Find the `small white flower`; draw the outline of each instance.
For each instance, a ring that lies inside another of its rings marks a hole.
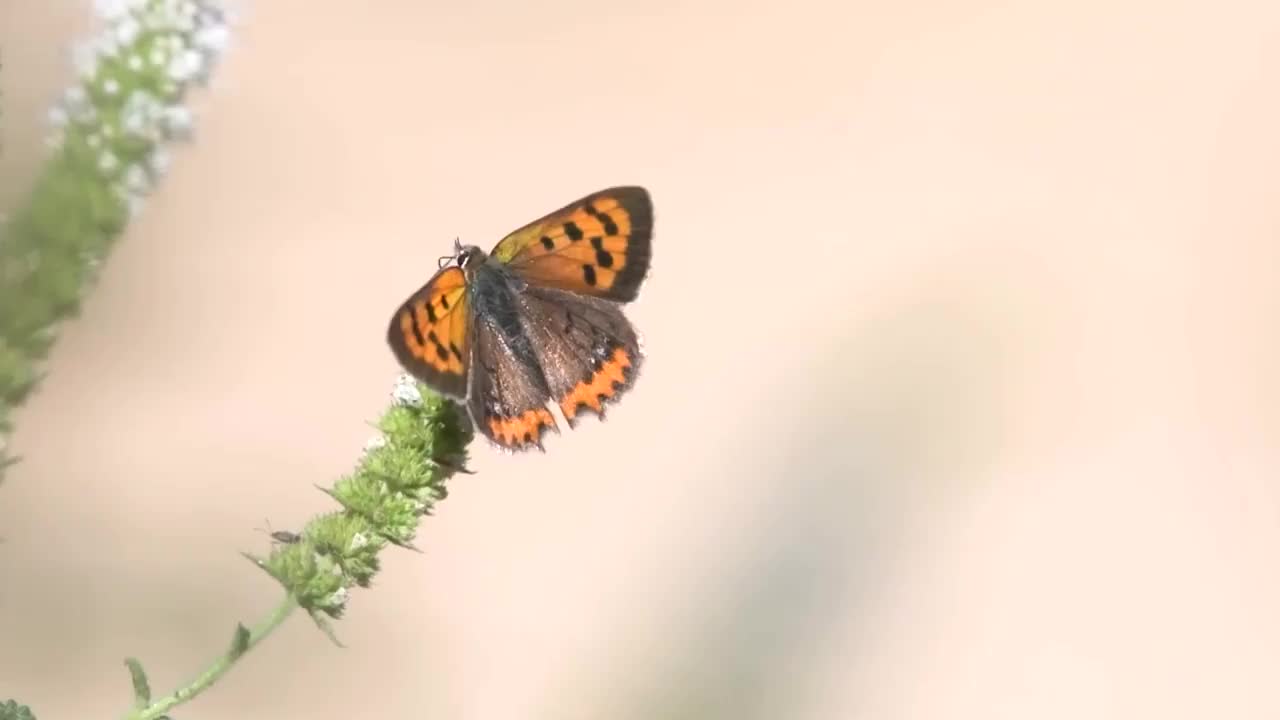
[[[191,111],[184,107],[177,105],[173,105],[164,109],[162,116],[163,127],[169,136],[176,139],[187,139],[191,137],[194,123]]]
[[[152,65],[158,67],[164,66],[169,58],[168,54],[164,48],[157,44],[150,51],[149,59]]]
[[[143,113],[135,112],[122,112],[122,129],[127,133],[136,137],[147,138],[149,135],[148,130],[149,126]]]
[[[355,551],[361,549],[369,544],[369,538],[363,533],[357,532],[352,537],[349,547],[349,551]]]
[[[104,173],[109,173],[116,169],[119,165],[119,160],[110,150],[105,150],[99,155],[98,168]]]
[[[204,62],[202,55],[194,50],[183,50],[173,57],[168,66],[167,71],[170,78],[177,82],[185,82],[195,77],[201,72]]]
[[[329,598],[326,603],[329,607],[338,606],[344,606],[348,598],[348,591],[344,586],[333,593]]]
[[[163,177],[168,171],[171,165],[171,156],[169,152],[161,147],[156,147],[147,160],[148,169],[155,178]]]
[[[197,30],[193,39],[194,45],[198,48],[217,54],[225,50],[229,40],[229,30],[225,24],[214,24]]]
[[[141,24],[134,17],[128,16],[119,21],[115,28],[115,36],[121,45],[132,45],[142,32]]]
[[[128,58],[127,63],[128,68],[133,71],[138,72],[143,69],[145,64],[143,58],[137,54],[133,54]]]
[[[364,447],[364,452],[367,453],[383,447],[387,444],[387,438],[383,435],[379,434],[370,438],[366,443]]]
[[[416,406],[422,404],[423,400],[420,392],[417,387],[416,381],[410,376],[406,374],[401,374],[397,379],[392,394],[394,401],[402,405]]]
[[[150,171],[155,178],[163,177],[169,170],[171,163],[171,156],[169,152],[161,147],[156,147],[153,151],[148,159],[148,166]]]
[[[107,95],[111,95],[113,96],[119,93],[120,89],[120,83],[114,78],[107,78],[103,83],[102,89]]]
[[[125,188],[132,193],[141,195],[147,192],[150,188],[149,178],[147,173],[141,165],[133,164],[126,169],[124,175],[124,180]]]
[[[145,90],[134,90],[128,97],[120,111],[121,125],[125,132],[135,136],[153,140],[158,139],[158,134],[156,126],[157,120],[161,108],[159,100]]]

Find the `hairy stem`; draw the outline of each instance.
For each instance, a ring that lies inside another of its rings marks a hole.
[[[263,620],[251,629],[243,640],[233,641],[232,647],[224,653],[192,682],[142,708],[136,708],[125,716],[125,720],[156,720],[175,707],[191,700],[210,687],[235,666],[236,662],[283,623],[299,605],[292,594],[286,594],[284,600]]]

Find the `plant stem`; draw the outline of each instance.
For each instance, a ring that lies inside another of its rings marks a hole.
[[[286,594],[284,600],[264,619],[250,630],[248,641],[239,653],[234,647],[225,653],[193,681],[187,685],[162,698],[157,699],[145,708],[135,709],[125,716],[125,720],[157,720],[173,708],[191,700],[210,687],[232,668],[238,659],[242,657],[260,641],[269,635],[287,619],[298,606],[297,602],[292,594]]]

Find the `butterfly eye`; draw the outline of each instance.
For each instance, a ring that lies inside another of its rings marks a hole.
[[[459,268],[465,268],[473,263],[484,259],[485,255],[482,250],[475,246],[465,246],[460,248],[457,258]]]

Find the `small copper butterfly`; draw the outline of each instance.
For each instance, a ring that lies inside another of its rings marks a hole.
[[[586,409],[603,418],[606,404],[618,400],[635,382],[642,359],[637,333],[620,308],[636,298],[649,268],[653,217],[650,195],[643,187],[614,187],[594,193],[506,235],[488,255],[478,247],[455,242],[455,251],[436,274],[395,312],[388,331],[388,341],[401,366],[431,388],[462,403],[476,429],[499,447],[510,450],[541,449],[544,433],[559,429],[546,403],[554,400],[571,428]]]

